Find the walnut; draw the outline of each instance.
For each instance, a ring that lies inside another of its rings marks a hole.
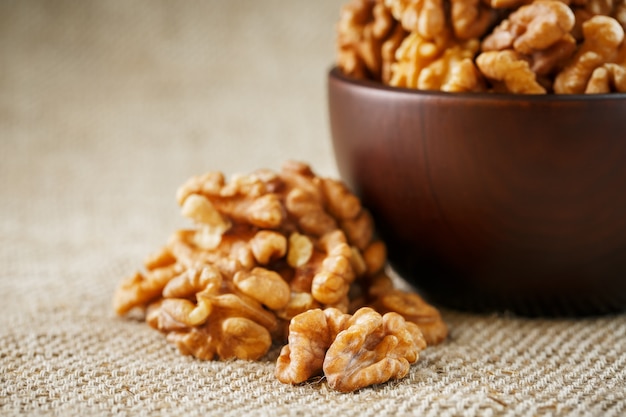
[[[550,76],[561,71],[571,57],[574,53],[577,47],[575,38],[570,35],[565,35],[564,37],[549,47],[545,49],[534,52],[530,55],[530,60],[531,70],[539,76]]]
[[[223,291],[224,283],[221,273],[215,268],[211,266],[206,266],[200,269],[189,269],[171,279],[162,290],[162,298],[148,306],[146,320],[151,327],[159,330],[166,331],[190,327],[203,323],[211,312],[212,307],[205,296],[212,294],[217,294]],[[190,300],[197,300],[196,305]]]
[[[498,15],[496,11],[488,6],[483,0],[450,0],[450,16],[453,30],[457,39],[462,40],[478,39],[482,37],[497,19]]]
[[[248,174],[236,173],[230,179],[219,191],[219,195],[222,197],[234,197],[239,195],[248,196],[252,198],[257,198],[269,193],[267,185],[264,181],[264,179],[255,173]]]
[[[513,49],[519,53],[529,55],[536,51],[545,50],[560,40],[570,32],[574,26],[575,19],[574,14],[570,8],[562,2],[554,0],[536,0],[530,4],[521,7],[512,13],[496,27],[492,33],[486,37],[482,43],[482,51]]]
[[[340,222],[340,227],[343,231],[347,239],[348,243],[356,247],[361,250],[365,249],[371,242],[374,234],[374,222],[372,217],[368,210],[362,209],[356,217],[351,219],[347,219]]]
[[[259,175],[253,174],[246,176],[240,175],[234,176],[228,184],[221,173],[209,173],[202,176],[193,177],[181,186],[177,192],[177,198],[182,206],[190,194],[198,194],[206,197],[219,212],[223,216],[233,222],[248,224],[263,228],[275,228],[280,226],[284,220],[285,213],[277,195],[268,191],[268,186]]]
[[[173,331],[167,334],[167,340],[176,346],[182,355],[191,355],[199,359],[212,360],[217,356],[221,359],[229,359],[236,358],[248,360],[257,360],[267,353],[271,344],[271,336],[267,329],[249,319],[238,317],[233,317],[210,322],[203,326],[186,331]]]
[[[620,46],[612,62],[617,64],[623,67],[626,67],[626,41],[623,41]]]
[[[556,76],[554,84],[554,92],[562,94],[583,94],[590,79],[595,69],[617,58],[620,46],[624,38],[624,28],[613,18],[606,16],[596,15],[583,24],[583,31],[584,41],[567,66]]]
[[[320,308],[321,304],[314,299],[310,292],[296,292],[292,291],[287,305],[281,309],[275,312],[278,317],[285,320],[290,320],[294,317],[309,310]]]
[[[493,92],[519,94],[557,94],[619,92],[621,70],[610,63],[626,69],[626,64],[615,56],[626,27],[626,0],[353,0],[345,9],[345,15],[339,26],[343,28],[338,38],[338,45],[346,44],[346,39],[364,39],[367,26],[378,22],[379,33],[385,33],[385,41],[360,43],[360,49],[351,44],[339,66],[346,74],[379,81],[394,87],[453,92]],[[357,51],[366,50],[365,56],[375,63],[376,74],[368,73],[366,61]],[[349,229],[331,208],[331,215],[352,241]],[[335,228],[330,221],[325,230],[316,232],[317,237]],[[355,245],[363,252],[364,245]],[[480,48],[474,47],[478,40]]]
[[[320,236],[337,228],[336,220],[329,214],[324,209],[322,200],[298,187],[293,189],[287,194],[285,204],[288,213],[296,219],[300,229],[306,233],[315,236]]]
[[[280,226],[285,217],[284,210],[276,194],[266,194],[248,205],[244,200],[239,208],[237,203],[233,204],[233,208],[237,208],[241,210],[241,217],[247,220],[251,225],[264,228],[275,228]]]
[[[490,6],[495,9],[516,9],[524,5],[532,2],[534,0],[486,0],[486,3]]]
[[[273,310],[277,310],[285,307],[290,299],[291,291],[289,286],[278,273],[261,267],[257,267],[249,271],[239,271],[234,275],[233,280],[234,284],[240,291],[258,301],[262,304]]]
[[[149,255],[144,261],[144,271],[137,271],[132,275],[122,280],[116,290],[113,299],[113,307],[117,314],[122,315],[126,314],[135,308],[146,309],[154,300],[158,298],[162,290],[170,280],[174,279],[179,274],[183,273],[185,269],[183,265],[177,263],[177,259],[175,257],[167,247],[163,247],[158,251]]]
[[[272,342],[270,333],[266,328],[258,324],[252,320],[240,317],[231,317],[224,319],[221,323],[221,332],[220,343],[217,348],[217,353],[221,359],[226,359],[237,358],[241,359],[254,360],[258,359],[267,353]]]
[[[537,82],[536,74],[530,68],[529,62],[517,52],[512,50],[504,50],[502,51],[487,51],[480,54],[476,59],[476,63],[482,74],[494,84],[498,84],[506,91],[511,93],[528,94],[546,94],[546,89]]]
[[[354,246],[350,247],[351,251],[350,262],[351,265],[356,278],[362,277],[367,271],[367,265],[363,256],[360,250]]]
[[[396,60],[396,53],[408,33],[403,29],[401,25],[397,24],[391,34],[383,43],[381,48],[382,68],[381,81],[385,84],[389,84],[392,77],[392,72],[393,66]]]
[[[176,192],[176,199],[179,205],[182,206],[187,197],[192,194],[209,195],[218,195],[225,184],[225,178],[222,172],[212,171],[214,172],[209,172],[202,175],[192,176],[179,187]]]
[[[338,181],[318,177],[311,171],[309,167],[294,163],[283,165],[280,175],[286,185],[285,207],[291,218],[295,220],[300,231],[315,237],[319,237],[340,228],[345,232],[349,243],[361,248],[367,246],[371,240],[373,233],[373,221],[368,211],[363,209],[357,197],[347,189],[345,185]]]
[[[314,276],[321,270],[323,261],[327,255],[322,249],[314,247],[311,256],[307,262],[293,269],[293,275],[290,277],[289,282],[290,287],[293,292],[302,292],[311,293],[312,284]]]
[[[185,217],[190,218],[198,224],[198,228],[191,238],[197,247],[210,250],[216,248],[219,244],[223,235],[231,226],[231,222],[220,213],[206,196],[198,194],[190,194],[183,200],[181,208],[181,214]]]
[[[358,275],[355,269],[357,266],[354,251],[347,243],[344,233],[340,230],[336,230],[316,239],[315,245],[308,246],[311,240],[304,240],[307,262],[299,263],[295,266],[289,282],[290,287],[293,292],[310,293],[317,302],[327,305],[332,305],[339,302],[347,294],[350,284]],[[312,253],[308,254],[310,249]]]
[[[197,293],[212,294],[217,294],[223,289],[224,280],[220,271],[215,267],[211,265],[205,265],[199,269],[192,268],[188,269],[183,273],[175,277],[166,284],[162,291],[163,298],[188,298],[195,297]]]
[[[418,88],[418,81],[421,71],[441,56],[447,47],[448,43],[448,37],[439,37],[431,41],[415,32],[408,35],[404,40],[396,52],[396,62],[391,65],[391,77],[389,84],[396,87]]]
[[[159,297],[166,284],[173,278],[184,271],[183,266],[177,263],[174,264],[149,270],[145,273],[137,272],[123,280],[116,289],[113,299],[113,307],[117,314],[123,315],[137,307],[144,308],[152,301]]]
[[[319,242],[320,246],[326,254],[326,256],[322,263],[320,271],[315,274],[312,281],[311,293],[316,300],[323,304],[335,304],[348,294],[350,284],[356,276],[351,263],[352,251],[346,242],[344,234],[340,231],[334,231],[322,237]]]
[[[446,30],[446,18],[444,8],[443,0],[385,0],[385,4],[391,11],[394,18],[402,24],[402,26],[406,31],[417,34],[422,38],[428,40],[434,40],[443,36]]]
[[[264,280],[252,297],[245,295],[245,291],[250,289],[245,285],[258,277],[267,278],[257,267],[253,272],[252,278],[245,276],[241,278],[237,275],[232,286],[215,267],[207,266],[199,270],[188,270],[168,282],[162,293],[164,298],[150,306],[147,321],[153,327],[165,332],[176,332],[177,336],[172,336],[178,345],[182,344],[188,346],[180,351],[186,351],[195,356],[197,348],[188,347],[189,343],[197,343],[197,331],[200,327],[205,341],[210,339],[211,349],[198,351],[201,357],[216,355],[222,359],[231,357],[246,358],[250,356],[257,357],[257,353],[268,350],[271,339],[270,332],[277,328],[277,320],[271,313],[262,308],[259,299],[271,305],[278,305],[279,293],[274,285],[267,285],[274,277]],[[253,332],[248,338],[243,341],[241,349],[227,346],[244,337],[241,333],[246,331]],[[252,335],[260,335],[258,343],[252,340]],[[270,288],[274,290],[268,297],[267,292]],[[182,334],[191,332],[192,336],[186,336]],[[241,270],[238,274],[247,274]],[[270,342],[266,344],[267,336]],[[243,291],[238,294],[237,289]]]
[[[337,47],[338,64],[345,73],[360,78],[368,78],[382,80],[384,72],[389,72],[385,68],[389,66],[389,59],[394,57],[389,52],[398,41],[398,36],[403,34],[395,29],[397,25],[390,13],[381,0],[352,0],[341,8],[340,18],[337,28]],[[386,48],[387,52],[383,54],[383,45],[387,42]]]
[[[228,317],[241,317],[250,319],[271,331],[276,327],[277,323],[276,316],[271,312],[263,308],[261,304],[256,300],[243,294],[227,293],[208,297],[212,305],[215,316]]]
[[[249,244],[254,232],[250,230],[235,229],[230,231],[222,236],[220,243],[216,248],[210,250],[196,246],[196,230],[179,230],[171,236],[167,246],[172,253],[176,256],[177,260],[187,268],[194,268],[201,267],[205,265],[214,265],[225,275],[232,277],[236,271],[243,269],[251,269],[255,264],[255,259]]]
[[[401,315],[408,321],[416,324],[420,329],[428,345],[434,345],[442,342],[447,337],[448,329],[438,310],[431,305],[425,302],[418,294],[410,292],[406,292],[392,288],[379,293],[372,305],[375,309],[383,314],[387,312],[395,312]]]
[[[380,77],[383,82],[387,82],[390,78],[390,71],[391,65],[395,60],[395,52],[400,45],[407,33],[402,26],[394,20],[390,10],[386,7],[383,0],[376,0],[376,4],[373,9],[374,18],[376,23],[373,32],[374,36],[381,41],[380,51],[381,63],[381,75]]]
[[[291,219],[295,221],[299,229],[306,234],[316,236],[320,236],[337,228],[337,223],[335,219],[327,210],[325,206],[325,197],[321,185],[321,180],[310,169],[307,165],[292,162],[283,165],[280,176],[285,185],[284,198],[284,204],[287,212]]]
[[[204,328],[193,328],[188,331],[172,331],[167,334],[166,340],[177,347],[179,352],[184,355],[191,355],[199,359],[206,360],[211,360],[215,359],[218,341],[214,336]]]
[[[172,265],[176,262],[176,258],[167,247],[168,246],[164,246],[157,251],[151,254],[144,259],[144,266],[147,270],[151,270]]]
[[[427,347],[419,329],[415,324],[405,321],[399,314],[389,313],[382,316],[370,308],[359,309],[354,315],[346,314],[334,308],[310,310],[294,317],[290,322],[288,343],[282,349],[276,365],[275,374],[278,380],[284,383],[297,384],[323,374],[326,378],[330,387],[343,392],[353,391],[370,385],[404,377],[408,372],[410,364],[416,362],[420,351]]]
[[[381,240],[376,240],[371,243],[363,252],[362,256],[364,261],[366,265],[366,271],[369,276],[374,276],[383,269],[386,264],[387,260],[387,251],[386,246]]]
[[[369,275],[352,289],[351,304],[349,311],[353,312],[362,307],[370,307],[383,314],[389,312],[395,312],[401,315],[408,321],[415,323],[420,329],[429,345],[437,345],[447,338],[448,328],[437,309],[429,304],[416,293],[398,290],[391,279],[383,270],[374,275]]]
[[[291,383],[304,380],[322,372],[327,349],[341,338],[339,333],[348,329],[349,313],[378,300],[383,309],[388,307],[384,298],[392,291],[392,283],[383,279],[386,262],[386,246],[376,238],[372,216],[343,182],[318,176],[304,163],[289,161],[278,172],[259,170],[247,175],[234,175],[228,180],[220,173],[214,172],[191,178],[178,189],[177,196],[182,215],[194,221],[192,227],[176,231],[162,248],[144,261],[144,270],[122,281],[114,297],[114,308],[121,316],[136,308],[144,310],[146,324],[166,334],[166,339],[184,354],[207,360],[236,358],[255,360],[266,354],[272,343],[290,341],[279,361],[280,378]],[[390,334],[374,352],[383,356],[374,358],[372,370],[391,362],[391,367],[382,373],[373,373],[351,365],[342,371],[335,359],[329,371],[329,381],[340,390],[403,375],[406,362],[417,360],[405,332],[411,333],[414,341],[423,340],[418,326],[390,319],[385,331]],[[425,314],[416,313],[405,306],[396,310],[421,325],[430,324]],[[373,357],[354,351],[355,356],[364,364]],[[336,382],[345,371],[348,385]],[[367,340],[378,343],[376,337],[368,335]],[[389,344],[393,337],[398,345]],[[307,340],[313,334],[316,340]],[[310,345],[310,351],[301,351]]]
[[[222,288],[219,293],[204,291],[197,294],[197,304],[188,299],[174,298],[165,298],[151,308],[149,319],[151,326],[167,333],[167,340],[176,345],[182,354],[190,354],[201,359],[212,359],[216,356],[221,359],[237,358],[244,359],[257,359],[266,353],[272,342],[271,334],[277,330],[278,322],[275,316],[263,308],[256,300],[241,293],[228,292],[233,289]]]
[[[165,331],[185,327],[192,327],[204,323],[212,311],[212,305],[208,297],[221,293],[224,289],[224,280],[218,269],[211,266],[206,266],[200,269],[189,269],[169,281],[163,289],[162,294],[164,298],[159,306],[159,315],[156,311],[152,312],[153,327]],[[191,300],[196,299],[195,305]]]
[[[621,45],[614,62],[607,63],[595,69],[592,73],[584,93],[591,94],[603,94],[615,92],[626,93],[626,40]]]
[[[320,182],[321,189],[326,200],[326,207],[333,217],[339,220],[348,220],[353,219],[359,215],[362,209],[360,201],[347,187],[345,184],[339,181],[327,178],[322,178]]]
[[[575,27],[576,17],[573,11],[564,2],[553,0],[537,0],[529,4],[521,6],[500,23],[482,42],[482,51],[496,51],[513,49],[520,54],[516,57],[508,52],[500,56],[517,61],[516,66],[518,74],[522,75],[519,79],[523,84],[529,86],[532,93],[541,93],[542,88],[546,87],[551,88],[551,81],[546,82],[540,87],[540,77],[549,77],[562,69],[566,62],[573,54],[576,48],[575,38],[571,34]],[[528,62],[530,69],[535,75],[537,83],[531,81],[532,74],[526,70],[522,59]],[[506,86],[505,91],[516,92],[523,92],[514,90]]]
[[[287,241],[284,235],[274,231],[262,230],[255,234],[249,243],[252,253],[257,262],[264,265],[281,258],[287,253]]]
[[[411,364],[417,361],[419,354],[426,346],[420,331],[415,324],[405,321],[398,313],[388,313],[382,316],[371,308],[362,308],[349,318],[327,350],[323,363],[323,371],[329,386],[334,389],[343,392],[354,391],[370,385],[382,383],[394,379],[400,379],[407,375]]]
[[[275,373],[278,380],[284,383],[295,384],[303,382],[311,378],[322,374],[325,355],[329,347],[350,316],[332,308],[324,309],[312,309],[301,313],[291,319],[289,326],[288,344],[282,348],[276,364]]]
[[[217,210],[208,198],[199,194],[189,194],[182,203],[181,214],[185,217],[189,218],[203,225],[222,228],[224,232],[230,227],[229,223]]]
[[[572,3],[572,8],[576,17],[576,24],[572,34],[579,41],[583,40],[582,28],[582,24],[594,16],[599,15],[610,16],[617,20],[626,31],[626,0],[578,0]]]
[[[289,237],[289,247],[287,257],[287,262],[291,267],[296,268],[303,266],[310,260],[313,254],[313,244],[310,238],[294,231]]]
[[[614,92],[626,92],[626,68],[614,63],[608,63],[595,69],[590,78],[585,91],[586,94],[604,94]]]
[[[158,310],[155,308],[151,315],[152,326],[159,330],[167,332],[169,331],[186,329],[201,325],[206,322],[207,319],[212,312],[212,306],[209,300],[199,296],[197,303],[187,299],[177,298],[165,298],[158,304]]]
[[[425,67],[421,72],[418,78],[417,88],[421,90],[437,90],[453,92],[485,91],[485,85],[484,80],[474,63],[474,56],[479,48],[479,42],[476,38],[471,40],[448,47],[444,52],[442,56]]]

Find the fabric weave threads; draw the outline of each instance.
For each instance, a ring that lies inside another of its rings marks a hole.
[[[139,267],[143,258],[165,242],[170,232],[184,225],[174,199],[175,188],[189,176],[215,169],[230,174],[263,167],[276,168],[287,158],[307,160],[318,173],[337,176],[326,122],[325,75],[332,62],[334,27],[341,1],[291,2],[242,0],[193,2],[119,1],[8,0],[0,3],[0,336],[0,415],[94,416],[240,416],[244,415],[291,416],[618,416],[626,414],[626,314],[582,319],[532,319],[442,311],[452,333],[443,345],[427,349],[405,379],[347,394],[331,392],[322,380],[293,387],[279,383],[272,374],[278,345],[261,361],[204,362],[181,356],[161,335],[141,322],[115,317],[110,300],[119,280]]]

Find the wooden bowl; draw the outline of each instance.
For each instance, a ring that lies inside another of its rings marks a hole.
[[[592,314],[622,311],[626,308],[626,94],[559,96],[537,96],[428,92],[389,87],[375,82],[351,79],[335,68],[330,71],[328,81],[330,128],[340,175],[372,212],[380,235],[388,245],[390,265],[432,302],[459,309],[509,311],[525,314]]]

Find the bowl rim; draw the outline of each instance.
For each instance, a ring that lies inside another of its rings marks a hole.
[[[507,101],[544,102],[580,102],[616,100],[621,100],[626,101],[626,93],[578,94],[514,94],[487,92],[448,92],[436,90],[421,90],[405,87],[396,87],[388,85],[369,79],[360,79],[344,74],[337,65],[333,65],[328,72],[329,80],[334,79],[345,84],[350,84],[360,88],[390,92],[396,94],[428,97],[449,98],[457,98],[462,97],[480,100]]]

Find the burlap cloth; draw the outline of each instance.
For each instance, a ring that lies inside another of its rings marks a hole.
[[[170,233],[183,225],[173,195],[178,185],[190,175],[218,169],[230,174],[263,167],[276,168],[287,158],[309,161],[320,175],[336,175],[326,116],[325,75],[333,59],[334,26],[341,1],[206,1],[202,2],[2,0],[0,8],[0,414],[89,415],[338,415],[423,415],[438,416],[461,415],[626,415],[626,315],[566,320],[483,316],[443,311],[451,330],[448,342],[425,351],[406,379],[347,394],[332,393],[323,382],[294,387],[278,383],[272,375],[276,348],[262,362],[203,362],[179,355],[160,334],[142,323],[114,317],[110,296],[120,279],[138,268],[144,257],[165,242]]]

